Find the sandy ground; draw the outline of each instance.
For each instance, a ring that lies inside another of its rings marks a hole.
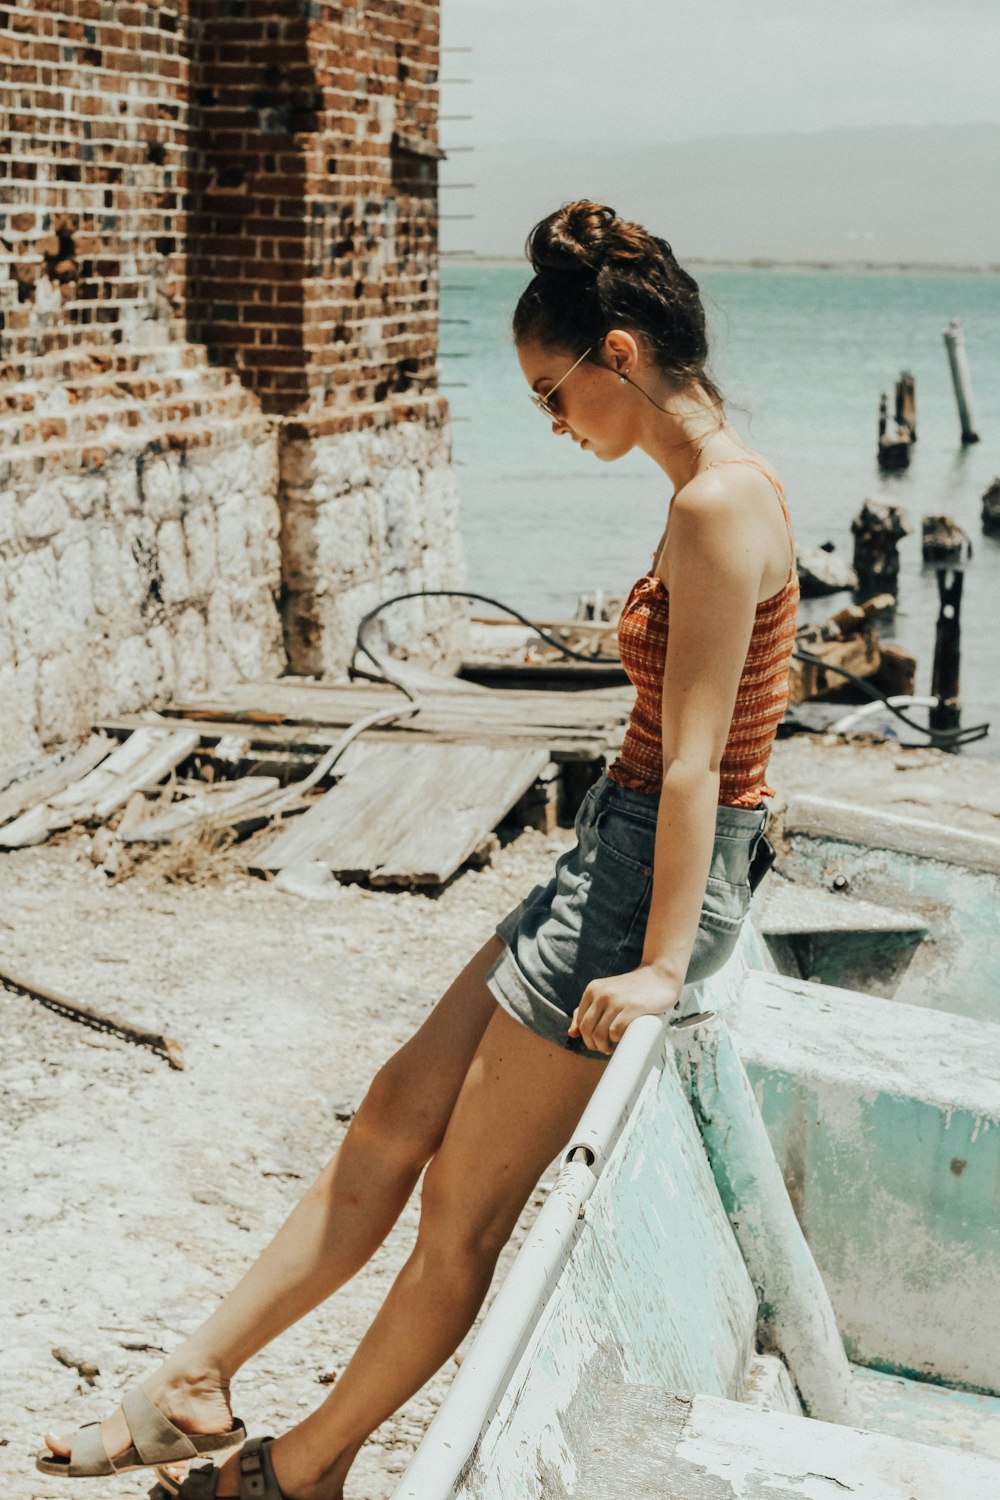
[[[375,1068],[407,1037],[504,912],[547,872],[572,835],[562,829],[549,837],[526,831],[498,853],[489,869],[465,872],[436,897],[342,887],[328,904],[303,900],[230,868],[207,886],[175,885],[142,873],[113,885],[91,861],[87,834],[0,857],[0,966],[181,1040],[186,1069],[172,1072],[156,1055],[62,1019],[29,999],[0,990],[0,1144],[5,1162],[3,1308],[0,1314],[0,1444],[5,1500],[105,1493],[93,1483],[61,1484],[35,1473],[31,1458],[46,1428],[69,1429],[107,1413],[123,1385],[141,1375],[203,1317],[279,1224],[347,1129],[336,1115],[359,1101]],[[884,746],[861,749],[798,739],[776,745],[771,778],[782,797],[795,790],[817,791],[1000,835],[1000,765]],[[341,1371],[409,1250],[417,1221],[415,1199],[371,1264],[325,1306],[249,1364],[234,1388],[234,1406],[252,1431],[280,1431],[324,1397],[321,1376]],[[348,1484],[351,1500],[386,1500],[455,1372],[452,1362],[364,1447]],[[56,1346],[99,1367],[93,1387],[52,1356]],[[541,1201],[544,1179],[501,1263],[498,1280]],[[140,1473],[113,1482],[122,1497],[146,1494],[150,1481]]]

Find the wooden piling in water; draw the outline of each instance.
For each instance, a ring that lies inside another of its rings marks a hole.
[[[915,378],[909,371],[902,371],[896,383],[895,392],[895,417],[897,425],[908,430],[913,442],[917,440],[916,411]]]
[[[868,597],[885,592],[897,596],[897,583],[899,567],[898,541],[910,531],[903,512],[899,507],[866,500],[852,522],[851,528],[854,539],[853,565],[857,576],[860,597]]]
[[[971,380],[961,319],[955,318],[950,321],[943,332],[961,424],[961,440],[964,446],[979,442],[979,436],[976,430],[972,407]]]
[[[929,711],[929,722],[932,729],[950,729],[959,727],[961,715],[959,695],[960,660],[960,613],[964,574],[961,569],[949,570],[941,567],[937,572],[940,607],[936,631],[931,690],[938,702]]]

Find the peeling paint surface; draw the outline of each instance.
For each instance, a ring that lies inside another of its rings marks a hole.
[[[963,1448],[1000,1460],[1000,1399],[909,1380],[905,1378],[856,1366],[853,1371],[855,1390],[865,1428],[934,1445]]]
[[[855,1500],[978,1500],[995,1500],[1000,1491],[1000,1466],[987,1458],[950,1452],[894,1438],[772,1412],[762,1413],[731,1403],[698,1396],[676,1449],[677,1457],[729,1483],[734,1500],[747,1500],[791,1494],[806,1500],[834,1500],[835,1496],[851,1496]]]
[[[741,1392],[756,1330],[756,1297],[721,1204],[671,1055],[662,1069],[651,1074],[587,1205],[584,1226],[519,1365],[464,1474],[458,1494],[482,1500],[555,1500],[574,1494],[577,1461],[602,1421],[606,1389],[620,1382],[650,1383],[669,1389],[704,1389],[735,1396]]]
[[[728,1015],[797,1213],[830,1294],[850,1357],[855,1361],[1000,1395],[996,1319],[984,1310],[1000,1308],[1000,1027],[777,977],[755,976]]]
[[[910,1442],[776,1412],[763,1412],[715,1397],[676,1397],[643,1385],[608,1389],[609,1426],[603,1435],[592,1437],[572,1500],[845,1500],[995,1500],[1000,1490],[1000,1466],[991,1459],[940,1450]]]
[[[1000,928],[996,917],[1000,906],[1000,878],[995,873],[966,868],[962,865],[841,840],[794,835],[791,840],[792,856],[783,866],[784,873],[828,891],[834,878],[841,875],[849,882],[850,894],[843,898],[846,904],[853,898],[890,904],[909,912],[927,924],[930,940],[919,945],[893,992],[893,998],[914,1005],[952,1012],[975,1019],[1000,1022]],[[823,980],[841,985],[828,954]],[[845,948],[845,964],[851,955]]]

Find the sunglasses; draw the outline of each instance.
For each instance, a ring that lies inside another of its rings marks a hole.
[[[565,380],[592,351],[593,346],[589,346],[574,363],[544,395],[531,391],[531,400],[542,413],[548,418],[555,421],[561,420],[557,407],[552,407],[551,398]]]

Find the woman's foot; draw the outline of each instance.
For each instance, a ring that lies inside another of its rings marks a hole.
[[[280,1489],[283,1500],[343,1500],[343,1486],[347,1472],[361,1444],[331,1460],[310,1452],[310,1446],[303,1440],[300,1430],[296,1429],[275,1440],[267,1440],[274,1477]],[[240,1467],[240,1452],[229,1456],[221,1466],[215,1490],[216,1500],[236,1500],[239,1495]]]
[[[217,1372],[202,1371],[197,1373],[173,1371],[166,1365],[141,1384],[143,1391],[164,1416],[183,1432],[191,1436],[227,1433],[233,1425],[228,1386]],[[128,1450],[132,1440],[124,1414],[120,1407],[100,1426],[100,1436],[108,1457],[113,1462]],[[63,1436],[46,1435],[45,1442],[55,1456],[69,1457],[76,1433]]]

